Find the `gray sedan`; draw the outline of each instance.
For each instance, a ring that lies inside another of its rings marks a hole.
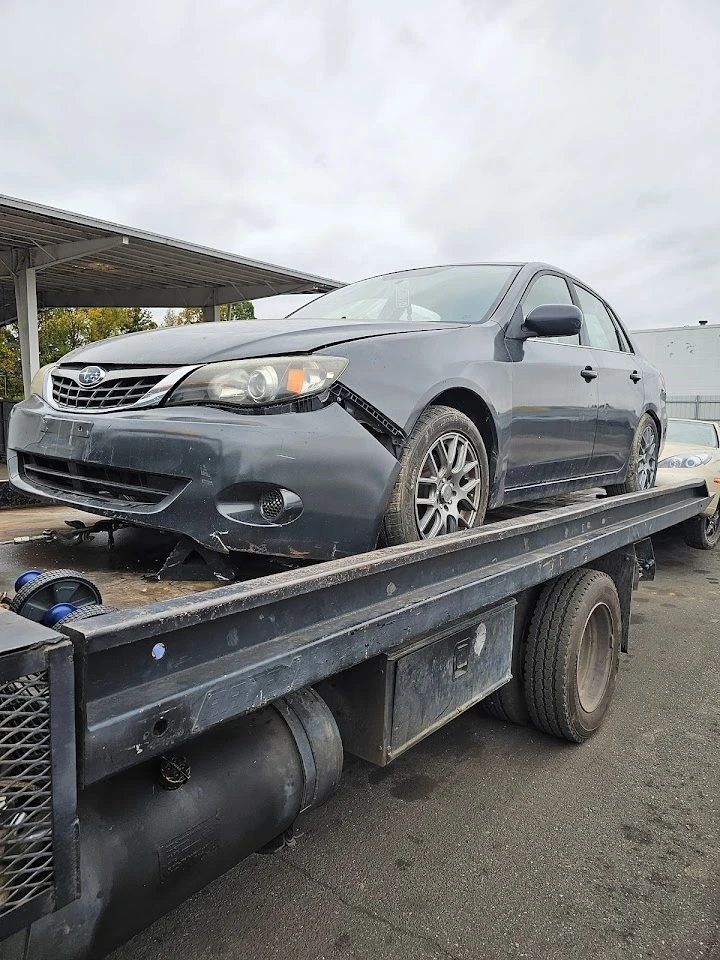
[[[10,425],[8,466],[13,485],[24,491],[120,520],[185,535],[219,552],[248,551],[321,560],[480,526],[489,507],[601,485],[613,494],[653,486],[666,419],[662,377],[641,355],[610,305],[583,283],[550,266],[535,263],[451,265],[410,270],[362,281],[322,296],[285,319],[176,327],[114,338],[76,350],[36,377],[31,398],[16,406]]]

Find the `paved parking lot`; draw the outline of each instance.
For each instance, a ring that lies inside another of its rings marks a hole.
[[[214,960],[436,958],[459,960],[659,958],[717,958],[720,893],[720,555],[690,550],[674,535],[656,542],[659,572],[655,584],[641,585],[634,607],[631,653],[622,659],[616,699],[602,731],[582,747],[556,742],[533,730],[507,726],[470,711],[383,771],[349,757],[340,791],[325,807],[308,817],[296,845],[273,857],[255,857],[213,884],[113,955],[113,960]]]

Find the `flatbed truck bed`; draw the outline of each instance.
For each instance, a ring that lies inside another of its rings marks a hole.
[[[547,732],[579,741],[592,734],[592,695],[576,718],[560,710],[582,667],[581,653],[560,662],[573,638],[582,591],[606,590],[587,617],[608,620],[612,655],[627,649],[631,595],[640,575],[653,575],[647,537],[698,515],[709,503],[706,487],[693,483],[609,499],[589,496],[526,508],[477,530],[328,563],[281,570],[270,558],[248,557],[247,580],[221,586],[146,581],[168,545],[140,530],[121,531],[111,551],[99,539],[75,544],[49,539],[14,542],[74,518],[65,509],[26,508],[1,519],[0,586],[9,593],[23,569],[78,568],[117,611],[47,626],[19,612],[0,611],[0,958],[98,958],[253,851],[280,846],[302,812],[322,803],[338,785],[344,749],[383,766],[462,711],[483,701],[499,716],[530,719]]]

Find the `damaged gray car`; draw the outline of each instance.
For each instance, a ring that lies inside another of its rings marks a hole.
[[[8,464],[11,482],[22,491],[119,520],[184,535],[218,552],[244,551],[325,560],[481,526],[488,508],[599,485],[614,494],[653,486],[666,419],[664,385],[658,372],[643,358],[610,306],[587,286],[559,270],[543,264],[469,264],[407,270],[351,284],[317,299],[283,320],[231,322],[169,328],[114,338],[79,349],[36,375],[30,398],[15,407],[10,423]]]

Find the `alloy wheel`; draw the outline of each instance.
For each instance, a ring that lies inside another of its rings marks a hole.
[[[638,451],[637,462],[638,487],[643,490],[651,488],[654,484],[657,470],[657,436],[654,426],[648,423],[641,435]]]
[[[708,543],[713,544],[717,542],[720,537],[720,505],[711,516],[705,518],[705,535]]]
[[[478,515],[482,492],[481,486],[482,478],[478,454],[472,442],[465,436],[456,432],[445,433],[433,443],[425,456],[417,479],[415,493],[415,517],[420,538],[427,539],[473,527]]]

